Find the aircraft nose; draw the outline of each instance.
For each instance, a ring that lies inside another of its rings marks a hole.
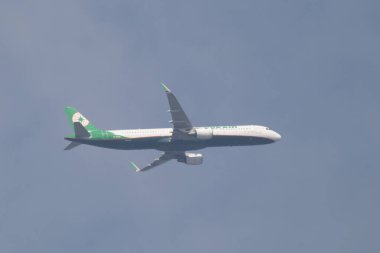
[[[272,132],[273,136],[273,138],[272,136],[273,141],[278,141],[282,138],[280,134],[274,131],[272,131],[273,133]]]

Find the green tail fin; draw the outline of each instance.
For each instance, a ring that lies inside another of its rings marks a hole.
[[[101,130],[97,128],[92,124],[91,124],[89,120],[88,120],[79,112],[74,108],[72,107],[66,107],[65,110],[65,112],[68,118],[70,123],[75,131],[74,123],[79,123],[88,131],[94,131]]]

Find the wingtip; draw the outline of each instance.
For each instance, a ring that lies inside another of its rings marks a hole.
[[[165,92],[171,92],[171,91],[162,81],[161,84]]]
[[[130,163],[135,170],[136,172],[140,172],[141,170],[134,162],[130,162]]]

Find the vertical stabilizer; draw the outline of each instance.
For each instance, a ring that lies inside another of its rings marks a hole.
[[[65,110],[65,112],[69,120],[69,122],[72,126],[75,132],[75,123],[77,123],[79,124],[89,132],[99,130],[99,129],[94,126],[94,125],[90,123],[90,121],[86,118],[79,112],[74,108],[72,107],[66,107]]]

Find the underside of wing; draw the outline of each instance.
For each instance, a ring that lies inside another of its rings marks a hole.
[[[183,152],[165,152],[158,158],[157,158],[151,163],[142,168],[138,167],[135,163],[131,162],[131,164],[136,171],[136,172],[145,171],[149,170],[173,159],[177,159],[179,156],[183,155]]]
[[[188,134],[193,128],[193,126],[180,104],[173,93],[171,91],[165,84],[161,83],[167,96],[170,108],[169,111],[171,114],[172,120],[170,121],[173,125],[173,132],[172,139],[175,140],[180,140],[187,139],[189,138]]]

